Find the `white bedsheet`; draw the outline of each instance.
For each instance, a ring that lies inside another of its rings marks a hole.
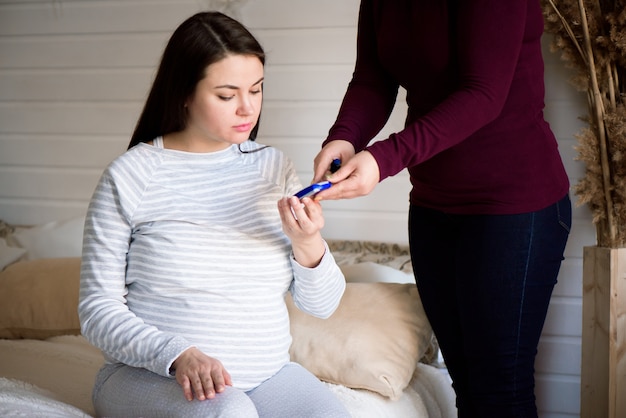
[[[399,400],[392,401],[376,393],[365,390],[353,390],[344,386],[326,383],[329,388],[342,402],[354,418],[456,418],[456,410],[454,406],[454,394],[451,388],[449,377],[442,370],[423,364],[419,364],[409,386],[405,390]],[[5,417],[62,418],[87,418],[92,417],[84,411],[60,400],[58,395],[51,391],[17,379],[11,379],[0,377],[0,416]]]

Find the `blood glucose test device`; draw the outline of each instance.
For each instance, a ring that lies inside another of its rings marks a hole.
[[[315,183],[303,189],[294,195],[300,199],[306,197],[311,197],[323,190],[328,189],[332,185],[330,181],[324,181]],[[332,173],[338,171],[341,166],[341,159],[334,159],[331,164],[329,171]]]
[[[295,196],[301,199],[305,197],[311,197],[320,192],[331,187],[331,181],[323,181],[316,183],[312,184],[305,188],[295,194]]]

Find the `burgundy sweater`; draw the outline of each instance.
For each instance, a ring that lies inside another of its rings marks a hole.
[[[544,100],[544,68],[540,41],[543,31],[543,20],[539,0],[455,0],[442,1],[402,0],[362,0],[358,26],[357,55],[355,70],[337,118],[326,141],[341,139],[350,141],[358,152],[365,148],[371,152],[380,167],[381,181],[408,167],[413,187],[410,196],[411,203],[453,213],[511,214],[539,210],[567,195],[569,184],[554,136],[543,116]],[[404,129],[383,140],[369,144],[385,124],[394,106],[399,85],[407,90],[408,113]]]

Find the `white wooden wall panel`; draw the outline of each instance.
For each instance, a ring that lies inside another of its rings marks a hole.
[[[18,198],[30,198],[34,196],[47,199],[76,200],[84,199],[84,195],[92,193],[97,181],[101,174],[101,170],[89,169],[91,170],[66,168],[62,169],[36,168],[23,169],[19,168],[9,168],[3,172],[0,181],[0,190],[3,196],[8,196]]]
[[[58,134],[62,133],[88,136],[92,134],[131,134],[141,109],[141,103],[117,102],[89,102],[25,102],[0,103],[0,135],[17,133],[30,134]]]
[[[568,259],[572,258],[575,259],[582,260],[582,253],[584,246],[595,244],[595,228],[591,225],[590,220],[586,220],[579,218],[574,218],[572,227],[567,245],[565,249],[565,258]]]
[[[289,101],[302,97],[311,102],[316,101],[341,100],[344,94],[352,72],[352,66],[347,64],[340,64],[336,65],[292,65],[268,66],[265,75],[264,88],[264,101],[284,100]]]
[[[537,403],[540,418],[571,418],[579,416],[580,380],[578,377],[562,375],[550,375],[550,376],[538,374],[536,378],[536,391]]]
[[[93,101],[95,97],[99,102],[139,100],[145,97],[154,76],[154,70],[146,68],[96,69],[71,69],[9,69],[0,71],[0,89],[3,101]]]
[[[10,213],[14,214],[12,223],[16,225],[32,225],[32,220],[35,219],[42,223],[69,219],[85,215],[86,208],[84,199],[78,200],[28,198],[30,199],[18,199],[11,197],[1,197],[0,200],[1,213]]]
[[[548,313],[535,366],[537,379],[536,385],[537,403],[542,417],[559,418],[579,416],[580,406],[580,385],[582,310],[582,250],[585,245],[595,245],[595,230],[591,222],[588,208],[578,206],[577,197],[572,195],[574,220],[563,263]],[[549,51],[549,37],[544,39],[544,55],[546,63],[546,103],[545,114],[559,142],[559,148],[572,185],[575,185],[584,174],[584,167],[576,158],[575,147],[577,143],[575,136],[585,124],[579,117],[586,112],[586,104],[584,95],[574,90],[568,83],[569,73],[557,56]]]
[[[163,33],[131,34],[118,33],[98,35],[59,35],[55,36],[11,37],[0,40],[0,50],[12,59],[3,60],[2,67],[11,69],[23,68],[104,68],[120,66],[129,67],[135,67],[145,65],[156,65],[169,34]]]
[[[0,4],[3,8],[3,16],[0,20],[0,35],[67,34],[101,33],[118,32],[146,32],[158,30],[169,31],[180,22],[194,12],[205,9],[213,2],[200,0],[125,0],[92,1],[78,0],[1,0]],[[358,0],[288,0],[251,0],[238,15],[250,28],[290,28],[294,29],[327,27],[331,28],[356,26]],[[25,26],[20,23],[26,21],[31,24]],[[275,12],[280,9],[280,16]]]
[[[207,0],[0,0],[0,219],[21,224],[39,223],[82,215],[104,165],[124,151],[146,95],[163,48],[172,30],[185,18],[215,2]],[[263,43],[267,53],[265,102],[259,140],[283,149],[293,160],[304,184],[312,177],[312,160],[335,117],[355,60],[356,23],[359,0],[248,0],[237,15]],[[595,233],[587,207],[574,207],[574,224],[540,344],[537,362],[537,396],[542,418],[576,417],[579,411],[582,256],[582,247],[595,244]],[[346,201],[324,203],[326,219],[325,236],[332,239],[359,239],[406,243],[408,195],[410,187],[406,170],[380,184],[370,196]],[[585,123],[578,118],[586,112],[585,96],[568,85],[569,75],[557,55],[550,52],[547,39],[544,46],[546,65],[546,115],[558,139],[560,151],[573,185],[585,174],[582,164],[576,160],[575,135]],[[405,112],[404,93],[400,92],[398,106],[379,139],[402,127]]]
[[[83,1],[79,0],[41,1],[30,1],[31,5],[26,5],[24,0],[0,2],[8,4],[2,7],[2,17],[0,17],[0,35],[52,35],[135,32],[152,32],[157,31],[170,32],[180,22],[193,13],[202,9],[202,1],[188,0],[169,1],[149,0],[135,0]]]
[[[293,64],[295,62],[302,64],[318,65],[322,63],[327,64],[353,64],[356,54],[355,49],[354,28],[320,28],[318,29],[297,29],[289,30],[289,34],[285,37],[285,30],[267,30],[263,29],[255,30],[255,34],[264,47],[267,55],[267,65]]]
[[[247,25],[253,28],[271,27],[276,28],[290,28],[297,29],[311,27],[316,28],[355,27],[357,19],[359,0],[288,0],[252,0],[245,6],[243,16]],[[352,31],[351,37],[355,37],[356,33]]]
[[[63,168],[67,167],[98,168],[103,167],[109,162],[125,150],[129,140],[126,134],[118,136],[106,136],[94,134],[86,135],[39,135],[35,136],[25,135],[12,135],[8,134],[0,136],[0,167],[16,164],[23,167],[30,166],[39,166]]]
[[[582,297],[582,259],[570,257],[565,259],[562,263],[558,278],[558,282],[554,290],[554,295],[557,296],[568,297],[577,299]]]
[[[535,365],[537,372],[544,375],[548,373],[577,376],[581,362],[581,345],[579,340],[575,337],[565,338],[557,336],[550,336],[544,335],[538,349],[543,354],[537,360]]]
[[[549,307],[543,331],[543,335],[557,336],[580,337],[582,331],[580,318],[582,317],[582,303],[580,299],[566,298],[562,298],[558,296],[554,296]]]

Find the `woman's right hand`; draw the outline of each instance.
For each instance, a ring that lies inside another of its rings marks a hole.
[[[213,399],[216,394],[224,391],[226,385],[233,386],[230,375],[219,360],[208,356],[195,347],[191,347],[183,352],[173,363],[172,367],[175,371],[176,379],[183,389],[185,398],[190,401],[195,397],[201,401],[207,399]]]

